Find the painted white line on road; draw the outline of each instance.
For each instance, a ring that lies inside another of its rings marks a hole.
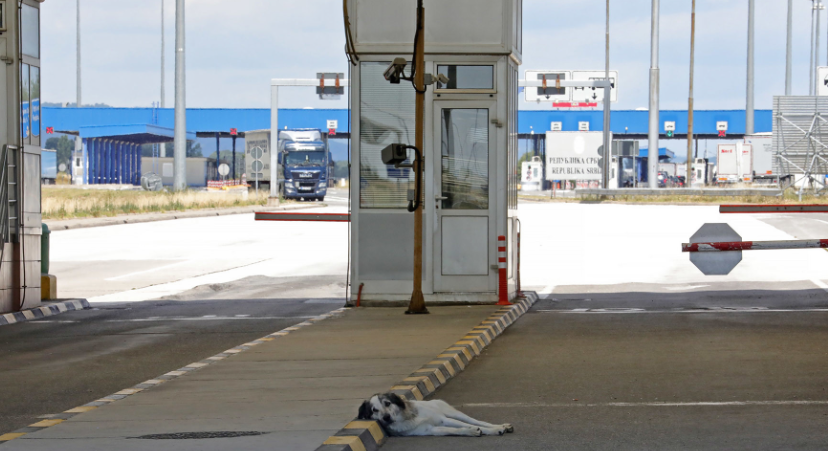
[[[570,403],[471,403],[461,404],[461,407],[518,408],[559,407],[567,408],[572,407],[730,407],[734,406],[738,407],[743,406],[787,406],[828,405],[828,400],[791,400],[787,401],[755,401],[695,402],[620,402],[598,403],[580,403],[576,402]]]
[[[695,289],[708,287],[711,285],[690,285],[692,286],[676,287],[665,287],[666,290],[673,291],[678,291],[693,290]]]
[[[828,291],[828,284],[826,284],[820,280],[818,279],[813,279],[810,281],[820,288],[826,291]]]
[[[237,280],[257,273],[251,268],[263,262],[273,261],[275,259],[267,258],[229,269],[206,273],[193,277],[131,290],[86,298],[89,303],[137,302],[160,299],[161,297],[174,295],[191,289],[200,285],[220,283],[224,283]]]
[[[544,300],[546,300],[550,298],[553,292],[556,287],[556,285],[549,285],[544,288],[538,293],[539,297],[539,299]]]
[[[158,271],[183,264],[188,262],[191,260],[184,260],[171,264],[146,270],[130,273],[123,275],[105,279],[103,280],[110,281],[115,281],[134,276],[139,275],[145,274]]]
[[[326,196],[326,200],[331,200],[344,201],[348,201],[348,199],[347,198],[343,198],[337,197]]]
[[[305,319],[314,318],[317,316],[284,316],[262,317],[239,317],[235,316],[229,317],[224,317],[211,316],[207,317],[157,317],[132,319],[106,320],[104,322],[116,323],[127,322],[151,322],[174,321],[224,321],[253,320],[273,320],[296,319]]]
[[[828,312],[828,308],[802,309],[771,309],[764,307],[737,307],[733,308],[723,307],[716,308],[696,309],[647,310],[635,308],[612,308],[557,310],[536,310],[540,313],[563,314],[694,314],[711,313],[715,314],[728,313],[793,313],[816,312]]]

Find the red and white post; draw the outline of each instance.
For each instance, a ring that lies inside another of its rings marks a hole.
[[[507,251],[506,236],[498,236],[498,259],[499,281],[499,300],[497,305],[512,305],[509,301],[508,296],[507,261]]]

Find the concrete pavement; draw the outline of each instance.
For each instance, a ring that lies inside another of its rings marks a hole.
[[[383,451],[422,450],[642,450],[766,450],[785,449],[822,450],[828,442],[828,350],[828,293],[813,284],[711,284],[705,287],[640,285],[559,287],[510,328],[488,350],[484,356],[436,395],[476,418],[495,423],[511,422],[516,433],[491,438],[391,438]]]
[[[7,442],[4,447],[10,450],[62,449],[67,450],[139,450],[160,447],[173,449],[222,450],[229,449],[312,450],[355,417],[360,402],[374,393],[387,390],[445,350],[499,308],[495,306],[433,307],[430,315],[403,315],[404,309],[351,309],[340,317],[319,322],[257,345],[244,352],[145,391],[74,417],[57,425]],[[158,440],[154,434],[207,433],[232,432],[236,438],[184,439],[193,435],[172,435],[181,439]]]
[[[239,285],[268,287],[269,299],[257,299],[250,290],[229,302],[221,296],[236,289],[232,286],[213,285],[211,289],[179,295],[176,299],[137,303],[97,304],[88,310],[66,312],[59,315],[0,327],[0,435],[44,419],[43,415],[55,414],[108,395],[214,354],[343,306],[344,281],[323,277],[242,280]]]

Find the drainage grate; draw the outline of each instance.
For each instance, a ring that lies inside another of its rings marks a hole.
[[[128,437],[134,439],[165,440],[182,440],[205,439],[227,438],[231,438],[263,435],[268,433],[257,431],[212,431],[208,432],[184,432],[178,433],[156,434],[145,435],[136,437]]]

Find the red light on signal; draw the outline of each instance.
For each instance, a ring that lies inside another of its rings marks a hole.
[[[230,130],[230,134],[235,136],[236,135],[238,134],[237,128],[231,128]]]

